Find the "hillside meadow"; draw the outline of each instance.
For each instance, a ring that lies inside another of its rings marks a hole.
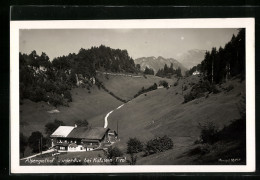
[[[166,79],[171,87],[167,88],[162,88],[145,93],[133,99],[132,98],[142,87],[146,88],[164,79],[150,75],[145,78],[138,78],[118,76],[107,76],[99,75],[98,77],[103,83],[107,89],[121,98],[129,98],[130,101],[124,104],[123,108],[115,109],[123,103],[101,89],[94,87],[89,91],[83,88],[76,88],[72,90],[72,94],[73,102],[71,102],[69,107],[60,106],[56,108],[43,102],[37,103],[25,100],[21,106],[21,132],[29,136],[32,131],[38,130],[44,133],[44,125],[56,119],[62,120],[67,125],[73,125],[75,120],[80,119],[87,119],[92,126],[104,126],[104,116],[113,109],[114,111],[108,118],[108,128],[116,130],[118,125],[119,140],[115,145],[123,151],[125,156],[129,157],[126,153],[126,144],[129,138],[135,137],[141,140],[144,144],[149,140],[156,137],[167,135],[173,140],[174,145],[173,149],[144,157],[142,152],[138,154],[137,164],[148,165],[165,164],[201,164],[209,162],[218,164],[217,158],[220,152],[224,153],[240,147],[239,142],[227,143],[220,142],[215,145],[220,151],[213,151],[206,156],[204,160],[198,161],[202,158],[196,154],[192,155],[188,152],[200,146],[194,142],[199,139],[201,131],[198,124],[204,124],[211,121],[219,129],[229,125],[233,120],[241,118],[237,106],[245,92],[244,85],[239,79],[235,78],[226,83],[217,86],[220,92],[216,94],[210,93],[206,96],[184,103],[184,96],[189,93],[194,85],[200,81],[201,77],[193,76],[177,79]],[[49,110],[58,109],[59,113],[48,113]],[[225,90],[231,84],[234,88],[229,91]],[[99,150],[99,156],[104,156],[103,152]],[[70,156],[68,152],[68,155],[62,155],[60,158]]]

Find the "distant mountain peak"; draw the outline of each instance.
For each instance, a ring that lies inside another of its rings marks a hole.
[[[178,55],[178,59],[180,63],[181,62],[184,66],[188,68],[192,68],[192,67],[197,65],[197,64],[201,63],[204,58],[206,50],[196,49],[191,49],[186,52]]]
[[[134,60],[135,64],[140,64],[142,70],[144,70],[146,67],[151,68],[155,71],[155,73],[160,69],[164,68],[164,67],[166,63],[169,68],[172,62],[173,65],[173,68],[176,69],[180,67],[182,71],[183,75],[187,69],[179,62],[176,59],[172,58],[165,58],[161,56],[156,57],[152,56],[148,57],[144,57],[138,58]]]

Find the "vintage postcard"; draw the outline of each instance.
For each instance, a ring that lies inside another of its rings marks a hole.
[[[10,28],[10,91],[11,96],[10,125],[10,135],[11,173],[92,173],[155,172],[253,172],[255,168],[255,37],[254,18],[226,18],[224,19],[172,19],[150,20],[58,21],[10,21]]]

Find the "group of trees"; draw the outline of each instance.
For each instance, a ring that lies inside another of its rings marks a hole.
[[[155,82],[153,85],[147,88],[142,87],[142,89],[138,91],[138,93],[134,95],[134,99],[135,98],[144,93],[155,90],[157,89],[157,85]]]
[[[33,131],[35,132],[32,132],[29,138],[27,137],[22,133],[20,133],[19,141],[20,143],[20,152],[22,156],[23,157],[24,157],[26,148],[29,146],[31,149],[33,154],[34,153],[38,153],[42,151],[47,150],[48,146],[48,138],[44,137],[42,133],[38,131]]]
[[[45,126],[45,132],[46,136],[44,136],[41,132],[37,131],[32,132],[28,139],[23,133],[20,133],[20,152],[24,158],[24,153],[27,146],[31,147],[32,153],[38,153],[42,151],[47,150],[50,146],[51,148],[51,142],[50,135],[60,126],[65,126],[65,124],[63,121],[56,119],[52,122],[48,122]],[[89,123],[87,120],[83,119],[84,120],[78,119],[80,120],[75,120],[75,124],[79,127],[89,127]]]
[[[154,75],[154,70],[151,68],[146,67],[144,71],[144,74],[150,75]]]
[[[178,77],[182,77],[181,68],[179,67],[176,69],[173,68],[173,64],[172,62],[169,68],[166,63],[163,69],[159,69],[157,73],[156,72],[156,76],[163,77],[171,78],[172,75],[176,75]]]
[[[211,51],[211,52],[206,51],[205,57],[201,64],[201,71],[205,76],[211,83],[218,83],[222,82],[222,81],[234,76],[241,75],[241,79],[244,79],[245,75],[245,29],[239,29],[239,31],[237,35],[233,35],[230,41],[226,44],[224,48],[221,47],[217,50],[214,46]]]
[[[90,88],[92,84],[90,79],[96,75],[96,70],[102,70],[114,72],[124,72],[133,73],[138,72],[138,68],[136,67],[132,58],[128,54],[127,50],[114,49],[101,45],[101,46],[88,49],[81,48],[77,54],[73,53],[68,55],[55,58],[51,61],[48,56],[44,53],[37,55],[36,51],[32,51],[29,55],[19,53],[20,69],[20,99],[29,99],[35,102],[42,101],[48,102],[55,106],[62,105],[69,105],[67,104],[73,100],[70,92],[71,88],[77,85],[79,78]]]
[[[137,160],[137,155],[135,154],[144,151],[145,153],[144,155],[146,156],[152,154],[165,151],[173,148],[173,140],[166,135],[162,137],[157,137],[148,141],[144,144],[138,139],[136,138],[129,138],[128,142],[127,143],[127,154],[130,154],[130,159],[129,163],[132,165],[134,165],[135,164]]]
[[[201,64],[197,64],[199,65],[194,66],[187,71],[185,73],[186,76],[190,76],[194,73],[193,72],[197,71],[201,72]]]

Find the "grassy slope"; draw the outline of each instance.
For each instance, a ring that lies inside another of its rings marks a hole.
[[[74,121],[78,119],[87,119],[92,126],[104,126],[104,118],[106,114],[117,107],[123,103],[113,97],[103,90],[96,87],[91,88],[91,93],[88,93],[88,90],[80,88],[76,88],[72,90],[72,94],[73,102],[70,103],[70,107],[66,107],[62,106],[56,108],[44,102],[40,102],[36,103],[29,100],[24,100],[20,108],[20,131],[25,135],[29,137],[33,131],[39,131],[44,133],[44,126],[49,122],[53,122],[54,119],[58,119],[63,121],[67,125],[74,125]],[[154,76],[147,76],[147,78],[137,78],[118,76],[110,76],[108,81],[102,74],[98,78],[103,81],[105,85],[109,91],[116,92],[114,94],[127,99],[132,99],[135,94],[144,86],[146,88],[154,84],[154,83],[158,83],[161,78]],[[57,109],[61,112],[52,114],[47,112],[54,109]],[[25,153],[25,157],[31,155],[31,150],[27,148]],[[170,83],[173,80],[166,80]]]
[[[21,128],[21,132],[28,136],[34,131],[38,130],[39,131],[44,132],[44,127],[46,123],[51,122],[56,118],[63,121],[67,125],[74,125],[74,121],[78,119],[87,119],[94,126],[104,126],[104,118],[107,112],[114,108],[118,107],[122,103],[117,100],[103,90],[99,90],[97,87],[93,87],[90,94],[86,89],[78,88],[73,89],[72,92],[73,102],[70,103],[70,107],[61,106],[57,108],[51,106],[44,102],[36,103],[26,100],[22,103],[24,104],[20,106],[20,112]],[[61,112],[51,114],[46,112],[53,109],[57,109]]]
[[[182,85],[187,85],[188,87],[184,94],[189,92],[191,88],[191,83],[195,83],[199,80],[198,77],[193,76],[180,80],[177,86],[173,86],[168,89],[160,89],[143,94],[127,103],[120,109],[114,111],[108,118],[109,123],[109,128],[117,130],[117,120],[119,123],[119,134],[120,142],[116,145],[125,151],[126,147],[126,141],[131,137],[137,137],[144,142],[156,136],[168,135],[174,140],[174,149],[165,152],[145,157],[138,158],[137,164],[192,164],[194,158],[183,155],[188,150],[194,148],[194,141],[199,137],[200,131],[197,124],[200,122],[212,121],[220,128],[230,123],[231,120],[239,118],[239,113],[236,106],[241,97],[241,92],[244,93],[243,84],[235,80],[228,82],[234,84],[235,88],[229,92],[222,92],[218,94],[210,94],[207,100],[205,97],[183,104]],[[34,103],[26,100],[21,107],[21,120],[22,124],[30,124],[26,126],[21,126],[21,131],[28,135],[37,129],[43,131],[44,126],[47,122],[52,121],[56,118],[63,121],[69,125],[73,125],[74,120],[86,118],[93,126],[103,126],[105,114],[122,104],[122,103],[103,91],[96,88],[92,90],[90,95],[85,89],[78,88],[73,90],[72,94],[73,100],[69,107],[58,107],[61,113],[52,114],[46,112],[54,108],[44,103]],[[101,74],[99,78],[109,90],[121,98],[130,99],[144,86],[145,88],[150,86],[155,82],[157,83],[162,79],[154,76],[146,76],[149,78],[136,78],[117,76],[109,76],[108,80]],[[172,80],[167,80],[172,85],[177,79]],[[228,84],[222,85],[227,86]]]
[[[231,121],[240,117],[237,107],[237,104],[241,97],[241,92],[244,93],[243,83],[239,83],[237,79],[231,82],[237,87],[229,92],[222,92],[218,94],[212,94],[206,99],[205,97],[183,104],[183,97],[181,94],[181,87],[184,83],[187,85],[191,82],[197,81],[196,77],[191,77],[183,80],[180,80],[178,86],[174,86],[168,89],[160,89],[147,93],[147,96],[142,95],[127,104],[120,109],[114,112],[109,118],[109,126],[112,128],[116,128],[116,121],[119,120],[119,127],[120,143],[117,143],[119,147],[125,150],[126,146],[126,141],[131,137],[137,137],[144,142],[153,137],[167,135],[173,139],[175,147],[169,151],[139,159],[138,164],[188,164],[192,161],[187,157],[180,161],[176,161],[176,158],[193,146],[194,141],[200,136],[200,130],[197,123],[203,123],[209,121],[214,122],[220,129],[229,124]],[[191,86],[184,93],[190,90]]]
[[[51,122],[56,118],[63,121],[67,125],[74,125],[74,121],[78,119],[86,119],[90,122],[92,126],[104,126],[104,118],[106,114],[117,107],[122,104],[122,103],[100,88],[100,90],[95,86],[91,89],[91,93],[88,93],[88,90],[81,88],[76,88],[72,90],[72,94],[73,102],[70,103],[70,107],[58,106],[60,107],[56,108],[44,102],[40,102],[36,103],[29,100],[24,100],[22,105],[20,107],[20,126],[21,130],[26,136],[30,136],[31,132],[38,130],[39,131],[44,132],[44,127],[46,123]],[[119,76],[109,76],[109,80],[106,80],[104,76],[102,75],[98,78],[103,81],[106,87],[115,94],[120,97],[126,98],[124,97],[132,98],[143,86],[148,87],[154,84],[159,82],[160,78],[153,76],[148,76],[146,80],[144,77],[140,78],[136,78]],[[58,109],[61,113],[53,113],[53,114],[46,112],[54,109]]]
[[[121,98],[125,100],[131,100],[138,91],[141,90],[142,87],[147,88],[151,86],[155,83],[157,83],[157,85],[159,85],[159,81],[164,80],[168,82],[170,84],[172,84],[174,80],[165,78],[161,78],[156,76],[148,75],[145,76],[148,78],[146,78],[142,76],[139,78],[129,77],[125,76],[116,76],[110,75],[109,74],[108,79],[102,74],[98,74],[97,78],[102,81],[106,88],[111,91],[116,95]]]

